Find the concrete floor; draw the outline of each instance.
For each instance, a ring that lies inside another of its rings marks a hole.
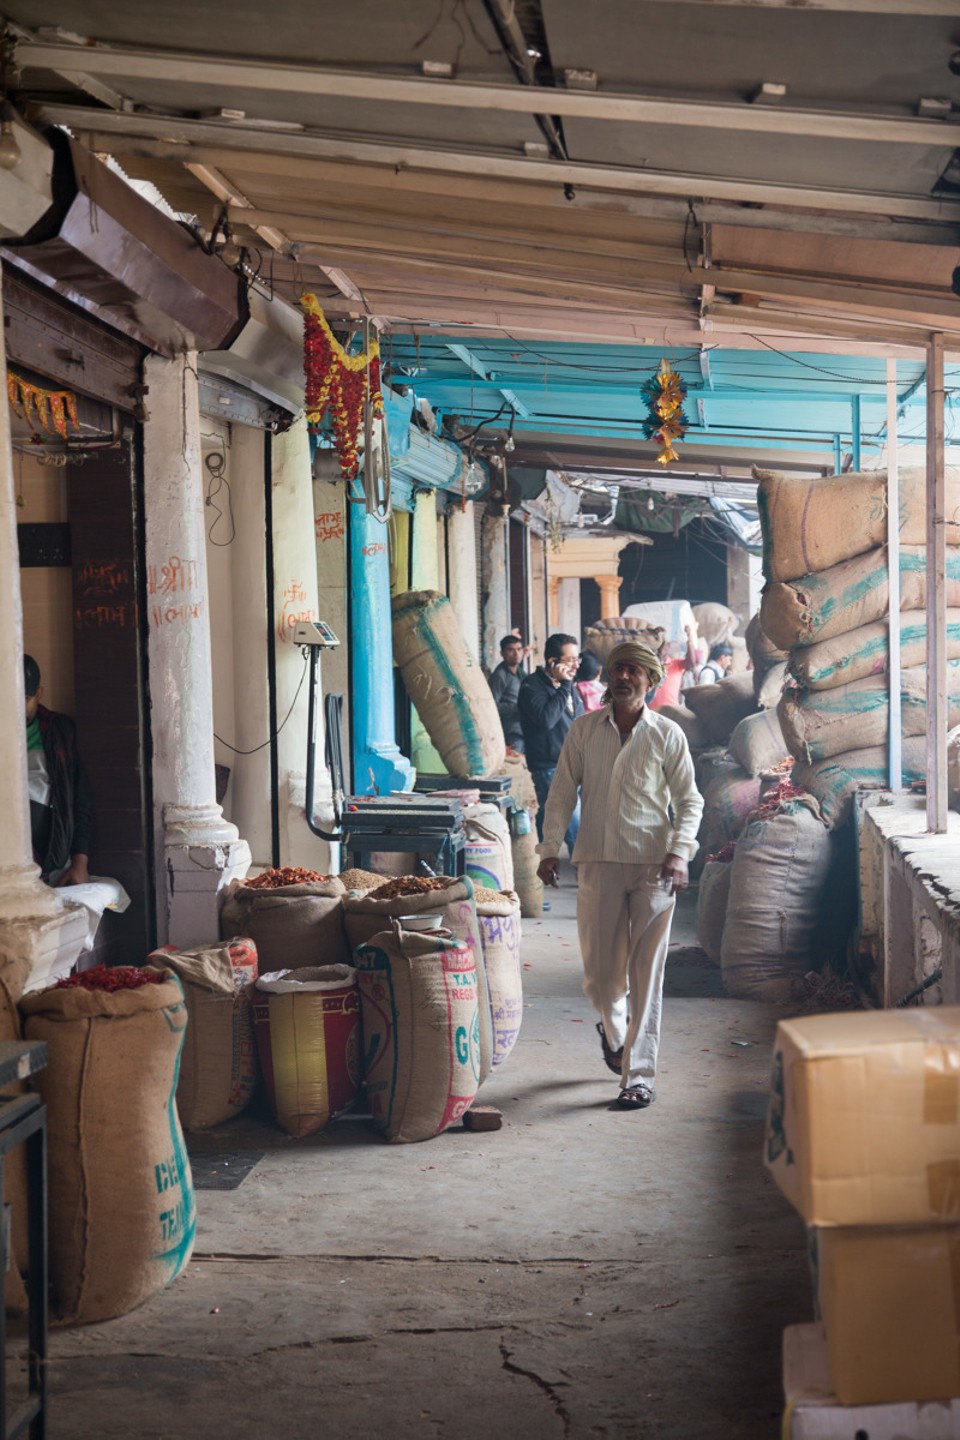
[[[524,926],[526,1005],[523,1030],[511,1060],[489,1080],[480,1098],[503,1109],[504,1128],[493,1134],[455,1130],[421,1145],[387,1147],[361,1119],[347,1118],[307,1141],[294,1141],[252,1116],[191,1141],[194,1168],[264,1154],[237,1190],[198,1192],[199,1240],[190,1269],[167,1292],[120,1320],[53,1334],[50,1430],[55,1440],[241,1440],[268,1435],[327,1437],[331,1440],[510,1437],[771,1440],[779,1434],[782,1326],[812,1317],[801,1223],[766,1178],[760,1159],[774,1010],[722,996],[717,972],[693,945],[692,906],[686,899],[673,934],[657,1102],[644,1113],[611,1110],[617,1082],[602,1066],[593,1015],[581,993],[571,868],[548,916]]]

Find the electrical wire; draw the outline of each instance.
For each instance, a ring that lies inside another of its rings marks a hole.
[[[236,537],[236,526],[234,517],[231,486],[226,477],[226,460],[222,451],[214,451],[206,456],[204,462],[210,477],[205,498],[205,505],[216,511],[216,517],[212,522],[207,533],[208,543],[221,548],[226,548],[231,545]],[[221,541],[214,538],[214,532],[221,520],[225,519],[225,512],[215,502],[222,489],[226,489],[227,505],[226,515],[229,519],[231,533],[228,540]]]
[[[232,745],[214,732],[214,738],[222,745],[236,755],[247,756],[257,753],[274,742],[286,725],[290,718],[300,694],[307,671],[308,661],[306,652],[303,654],[303,668],[295,694],[287,713],[280,725],[271,734],[267,740],[249,750],[240,749]]]

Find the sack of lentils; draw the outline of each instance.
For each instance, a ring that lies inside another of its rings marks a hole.
[[[173,1281],[187,1265],[195,1240],[196,1210],[190,1167],[174,1098],[187,1015],[181,981],[167,969],[99,966],[22,999],[26,1039],[47,1041],[50,1063],[35,1079],[48,1113],[49,1221],[50,1276],[59,1318],[69,1322],[93,1322],[125,1314]]]
[[[480,1000],[480,1084],[487,1078],[493,1063],[493,1048],[488,989],[473,884],[469,877],[435,877],[399,876],[364,896],[347,896],[343,903],[344,922],[348,939],[353,952],[359,947],[407,915],[438,914],[441,927],[450,931],[454,937],[469,943],[475,959]]]
[[[345,891],[340,879],[297,867],[284,867],[265,871],[260,875],[230,887],[221,912],[221,935],[225,940],[240,936],[252,939],[257,949],[260,972],[350,962],[350,949],[344,933],[341,901]]]

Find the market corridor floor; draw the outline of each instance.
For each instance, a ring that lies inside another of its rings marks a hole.
[[[266,1436],[323,1436],[327,1440],[512,1437],[628,1440],[768,1440],[779,1433],[781,1331],[785,1324],[812,1318],[800,1222],[765,1177],[760,1157],[774,1010],[722,997],[717,972],[693,945],[690,900],[680,907],[668,969],[657,1102],[642,1113],[612,1110],[618,1080],[603,1067],[593,1013],[581,993],[571,869],[548,914],[524,925],[525,1022],[513,1057],[486,1084],[480,1100],[501,1107],[505,1126],[495,1134],[455,1130],[422,1145],[386,1146],[355,1116],[299,1143],[251,1116],[190,1142],[197,1179],[230,1184],[230,1167],[246,1175],[235,1190],[198,1189],[199,1237],[192,1264],[170,1290],[118,1321],[53,1334],[49,1433],[58,1440],[259,1440]]]

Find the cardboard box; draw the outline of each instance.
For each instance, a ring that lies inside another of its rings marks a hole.
[[[887,1229],[870,1227],[817,1229],[810,1234],[817,1308],[824,1327],[832,1381],[841,1404],[850,1405],[949,1400],[960,1395],[960,1225]]]
[[[960,1220],[960,1006],[829,1014],[780,1022],[776,1034],[764,1159],[777,1184],[807,1222],[818,1226],[920,1224]]]
[[[783,1430],[785,1440],[862,1440],[863,1435],[872,1440],[950,1440],[960,1440],[960,1401],[923,1403],[903,1402],[897,1404],[842,1406],[835,1392],[830,1373],[825,1335],[821,1324],[806,1324],[785,1328],[783,1339],[783,1377],[787,1409]]]

